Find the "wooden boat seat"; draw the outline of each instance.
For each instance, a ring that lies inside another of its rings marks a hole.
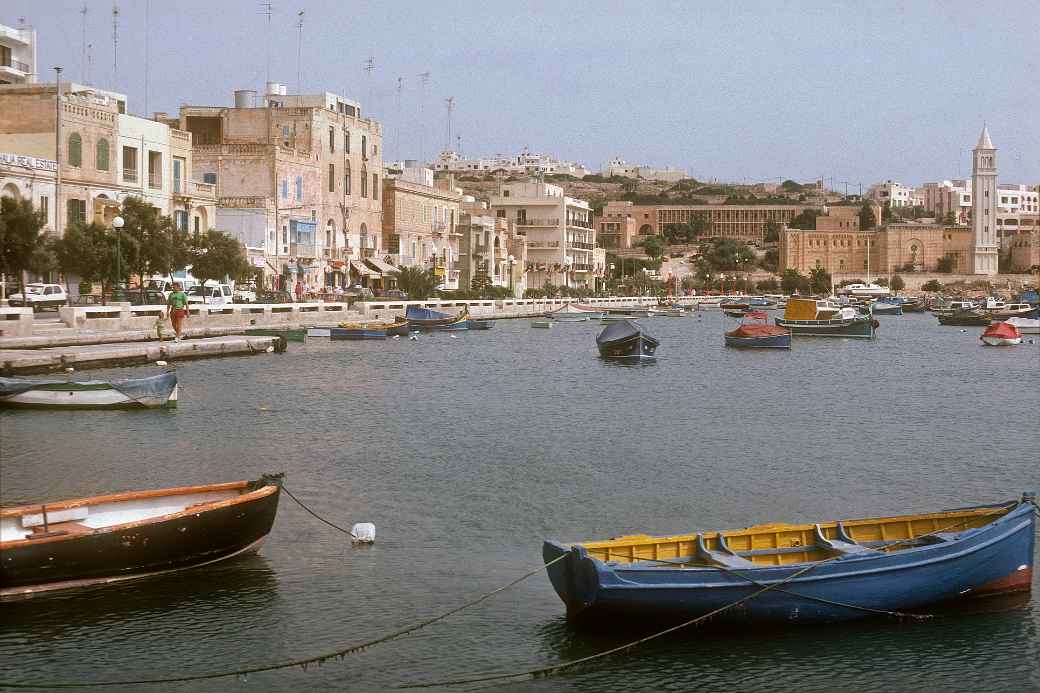
[[[753,562],[738,555],[729,548],[723,535],[719,534],[717,538],[719,550],[708,549],[704,541],[703,533],[697,533],[696,538],[696,558],[710,564],[733,569],[752,568],[756,566]]]
[[[832,539],[825,537],[819,524],[817,522],[814,526],[815,543],[821,548],[844,555],[858,555],[866,553],[876,553],[875,550],[857,543],[850,537],[841,523],[837,524],[838,538]]]
[[[940,544],[954,541],[960,538],[960,533],[956,532],[937,532],[921,536],[919,540],[927,544]]]
[[[74,521],[67,522],[51,523],[48,526],[48,531],[45,531],[43,525],[32,527],[33,534],[31,538],[39,538],[71,534],[79,535],[92,533],[95,529]]]

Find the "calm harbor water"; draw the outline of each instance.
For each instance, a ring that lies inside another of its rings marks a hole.
[[[1040,345],[982,349],[977,329],[941,328],[930,315],[883,317],[878,341],[802,339],[788,353],[725,350],[721,332],[734,323],[718,313],[641,321],[662,342],[654,366],[619,366],[597,359],[591,322],[532,331],[527,321],[500,321],[492,331],[364,343],[312,340],[281,355],[179,363],[181,402],[176,412],[0,413],[0,500],[6,505],[124,490],[258,477],[264,471],[285,471],[287,488],[339,525],[368,520],[377,525],[377,544],[356,548],[284,497],[273,534],[259,555],[162,579],[0,607],[0,680],[24,682],[83,681],[195,674],[279,662],[346,647],[445,611],[539,566],[541,539],[588,540],[630,532],[665,533],[737,527],[770,520],[811,520],[935,509],[1012,498],[1039,485],[1037,413],[1040,402]],[[920,624],[873,620],[837,626],[737,630],[695,629],[559,677],[504,685],[509,691],[696,690],[1019,691],[1040,689],[1040,590],[1031,598],[987,602],[982,612],[953,610]],[[566,626],[563,607],[542,573],[485,603],[411,635],[320,666],[140,690],[382,690],[394,685],[524,669],[583,656],[630,640],[637,631],[577,632]],[[136,369],[94,372],[90,375],[142,374]]]

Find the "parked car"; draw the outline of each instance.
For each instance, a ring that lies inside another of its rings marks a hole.
[[[189,304],[224,305],[233,303],[233,293],[231,287],[226,284],[213,284],[211,285],[200,285],[192,287],[187,293],[187,299]]]
[[[13,307],[32,307],[35,313],[47,308],[52,308],[56,309],[68,303],[68,298],[63,287],[56,284],[33,283],[25,286],[22,292],[16,293],[9,296],[9,305]]]
[[[167,301],[168,295],[162,291],[147,288],[142,291],[139,287],[133,287],[130,289],[126,290],[126,299],[133,305],[165,305]]]
[[[275,290],[265,290],[259,292],[256,297],[255,302],[266,304],[280,304],[293,303],[294,299],[288,292]]]
[[[397,300],[407,300],[407,294],[399,290],[393,289],[391,290],[385,290],[377,293],[377,298],[383,298]]]
[[[243,286],[235,289],[233,299],[235,303],[255,303],[257,300],[257,294],[254,287],[248,286]]]

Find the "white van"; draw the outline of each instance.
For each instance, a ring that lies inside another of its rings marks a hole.
[[[182,279],[173,279],[168,276],[155,276],[146,280],[144,288],[148,290],[154,290],[162,292],[163,296],[168,299],[169,295],[172,291],[172,286],[174,282],[178,282],[182,284],[182,289],[185,293],[189,292],[191,288],[195,287],[198,283],[196,279],[189,277]]]
[[[189,304],[226,305],[233,304],[233,290],[228,284],[207,282],[205,285],[197,285],[186,291]]]

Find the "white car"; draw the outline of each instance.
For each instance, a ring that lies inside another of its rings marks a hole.
[[[226,284],[213,284],[211,285],[198,285],[193,287],[186,292],[188,304],[227,305],[233,304],[233,293],[231,287]]]
[[[237,303],[255,303],[257,298],[255,289],[248,287],[235,288],[234,295],[234,301]]]
[[[48,307],[56,309],[68,303],[68,298],[64,288],[56,284],[33,283],[25,286],[23,292],[12,294],[9,298],[9,305],[13,307],[32,307],[35,313]]]

